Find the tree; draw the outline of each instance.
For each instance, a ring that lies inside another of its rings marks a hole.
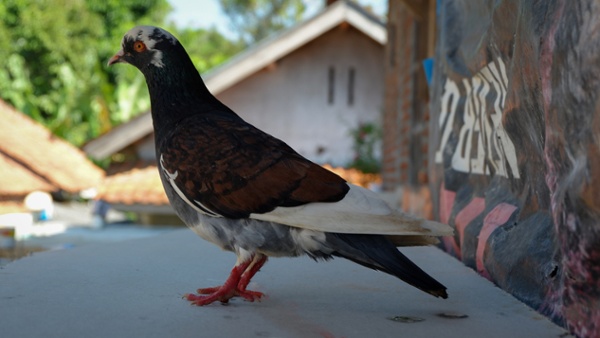
[[[149,109],[149,98],[144,79],[142,75],[130,67],[106,67],[107,60],[118,50],[120,42],[125,32],[137,25],[142,24],[156,25],[164,21],[171,8],[166,0],[130,0],[126,1],[114,0],[103,1],[85,0],[89,10],[101,18],[102,37],[95,42],[95,48],[98,53],[94,72],[104,79],[98,88],[101,93],[95,104],[98,110],[99,123],[93,125],[94,130],[88,137],[89,139],[109,130],[113,126],[127,121],[137,114]]]
[[[96,53],[90,46],[89,41],[94,41],[101,36],[101,26],[97,17],[88,12],[83,1],[58,0],[54,1],[32,1],[6,0],[0,4],[2,14],[1,35],[10,43],[2,49],[1,58],[7,63],[0,71],[0,94],[8,101],[37,120],[45,124],[54,131],[64,128],[70,130],[75,136],[79,131],[81,118],[87,118],[92,112],[90,108],[80,106],[90,87],[85,81],[95,81],[92,71]],[[77,114],[71,114],[72,110],[79,105],[81,109]],[[82,141],[74,137],[70,141]],[[76,36],[81,38],[72,39]]]
[[[201,73],[209,70],[219,65],[243,49],[243,44],[230,41],[226,38],[214,28],[208,29],[189,29],[191,28],[180,29],[172,28],[177,36],[179,41],[184,45],[194,64]]]
[[[292,25],[301,19],[306,7],[302,0],[219,0],[222,9],[229,19],[233,29],[237,31],[241,40],[247,45],[249,45],[262,39],[275,32]]]
[[[108,73],[105,64],[111,49],[113,53],[123,31],[117,34],[106,27],[122,28],[118,25],[106,25],[107,18],[119,18],[121,24],[129,25],[150,15],[166,16],[166,0],[144,1],[128,1],[126,6],[115,0],[105,2],[77,0],[5,0],[0,3],[0,37],[3,42],[0,49],[0,59],[6,62],[0,69],[0,97],[43,124],[59,136],[77,145],[111,127],[113,120],[109,113],[114,97],[117,73]],[[98,9],[100,5],[113,7],[108,14]]]
[[[47,127],[58,136],[78,146],[149,108],[148,94],[143,76],[132,67],[107,67],[106,62],[118,49],[124,33],[138,24],[163,25],[170,8],[166,0],[109,0],[105,1],[87,0],[1,0],[0,5],[0,89],[0,97]],[[186,46],[197,67],[203,71],[220,63],[241,49],[240,44],[230,42],[214,30],[178,30],[169,28]]]

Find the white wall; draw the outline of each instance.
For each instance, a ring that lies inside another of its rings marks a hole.
[[[261,129],[283,140],[303,155],[319,163],[330,163],[334,165],[346,165],[353,159],[352,140],[348,131],[356,127],[359,122],[380,121],[383,107],[383,47],[353,28],[336,28],[277,62],[273,69],[264,69],[221,93],[217,97],[240,115],[244,119]],[[352,106],[348,105],[348,75],[350,66],[355,69],[354,92],[354,102]],[[335,67],[334,90],[334,104],[328,104],[329,74],[329,67]]]

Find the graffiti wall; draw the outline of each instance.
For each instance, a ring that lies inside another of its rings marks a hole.
[[[438,2],[438,39],[431,90],[430,169],[434,213],[438,219],[455,227],[456,235],[443,241],[446,250],[499,286],[582,337],[600,337],[600,20],[600,1],[443,0]]]

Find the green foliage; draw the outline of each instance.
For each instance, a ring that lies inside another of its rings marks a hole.
[[[86,9],[84,3],[80,1],[58,0],[54,2],[46,1],[31,1],[7,0],[0,4],[2,19],[0,26],[0,35],[7,44],[3,46],[0,58],[7,63],[0,70],[0,95],[10,103],[39,121],[44,122],[54,131],[57,124],[71,129],[78,119],[73,119],[69,112],[73,104],[81,100],[81,94],[70,95],[79,84],[79,79],[92,76],[89,69],[92,65],[94,51],[90,49],[85,40],[95,40],[100,36],[98,22]],[[91,113],[83,107],[78,115],[84,116]],[[72,36],[82,36],[83,40],[73,40]],[[58,88],[65,88],[64,93],[58,92]],[[71,24],[77,20],[79,25]]]
[[[119,120],[120,111],[115,110],[114,94],[117,74],[108,73],[104,65],[121,38],[111,34],[105,23],[111,16],[103,16],[103,12],[94,6],[116,4],[115,13],[133,13],[139,4],[157,6],[150,1],[130,1],[124,6],[117,1],[107,2],[76,0],[5,0],[0,5],[0,38],[8,43],[2,45],[0,57],[7,62],[0,70],[0,96],[19,109],[45,125],[60,137],[78,145],[108,129]],[[139,20],[139,16],[129,14],[130,20]],[[107,112],[115,111],[114,117]],[[133,22],[122,22],[130,26]]]
[[[302,0],[219,0],[223,11],[228,17],[231,23],[233,29],[237,31],[241,40],[247,45],[249,45],[262,39],[277,31],[290,26],[296,23],[301,19],[306,7]]]
[[[382,130],[380,126],[374,123],[371,122],[367,123],[361,123],[354,129],[350,133],[354,141],[353,147],[354,153],[354,160],[350,163],[349,167],[359,170],[365,173],[379,173],[381,169],[381,162],[376,153],[376,149],[379,149],[382,139]]]
[[[245,47],[242,43],[230,41],[226,38],[214,28],[206,30],[186,29],[177,30],[177,36],[180,42],[184,45],[194,64],[200,72],[204,72],[222,63],[232,56],[241,51]]]
[[[119,48],[122,35],[135,25],[146,24],[162,26],[171,8],[166,0],[109,0],[105,1],[87,0],[1,0],[0,5],[0,80],[0,97],[46,126],[58,136],[78,145],[107,131],[115,125],[127,121],[136,114],[149,109],[149,99],[143,76],[132,67],[107,67],[106,62]],[[188,49],[196,65],[203,71],[220,63],[241,49],[240,44],[231,43],[214,30],[186,30],[179,32],[171,27],[171,31],[181,39]]]
[[[129,0],[125,1],[115,0],[102,1],[86,0],[87,8],[101,19],[102,38],[94,42],[97,53],[97,62],[95,72],[104,78],[100,87],[101,99],[94,103],[99,115],[100,122],[97,126],[97,133],[92,133],[96,136],[107,131],[113,126],[127,121],[137,114],[150,108],[148,94],[143,77],[140,73],[131,67],[106,67],[106,62],[118,50],[123,34],[134,26],[143,24],[158,25],[164,21],[171,8],[166,0]]]

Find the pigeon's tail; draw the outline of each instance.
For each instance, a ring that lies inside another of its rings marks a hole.
[[[359,264],[373,269],[382,271],[394,276],[415,287],[436,297],[447,298],[446,287],[430,276],[400,252],[385,236],[379,235],[351,234],[327,233],[327,242],[335,251],[331,253],[332,255],[345,258]]]

